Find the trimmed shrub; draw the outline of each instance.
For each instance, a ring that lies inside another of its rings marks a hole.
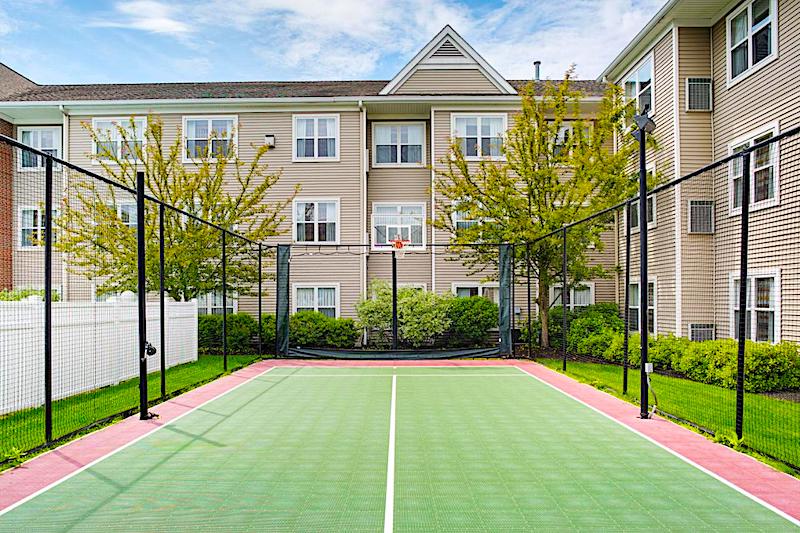
[[[0,301],[20,301],[32,296],[37,296],[42,300],[44,300],[45,292],[43,289],[19,288],[20,289],[15,289],[7,290],[9,289],[0,290]],[[52,291],[51,297],[53,301],[60,301],[60,297],[57,291]]]
[[[354,320],[349,318],[329,318],[325,338],[325,345],[332,348],[346,349],[355,347],[361,333]]]
[[[471,297],[467,298],[450,298],[447,313],[450,321],[449,342],[450,346],[474,346],[487,342],[491,328],[497,328],[499,311],[497,305],[489,299],[482,297]]]
[[[398,311],[399,335],[402,341],[415,348],[432,343],[436,337],[447,332],[452,324],[448,315],[449,303],[453,296],[444,296],[431,292],[410,288],[404,288],[398,295]]]
[[[331,319],[327,316],[317,311],[300,311],[291,315],[289,322],[289,332],[290,344],[293,346],[320,347],[324,346],[326,336],[328,329],[328,323]]]
[[[228,353],[235,354],[251,354],[256,352],[251,340],[258,334],[258,325],[256,320],[250,315],[246,313],[232,313],[227,316],[227,331]],[[222,315],[198,315],[198,348],[200,353],[209,354],[221,354],[223,350],[222,343],[222,327],[223,319]]]
[[[276,319],[274,314],[262,314],[262,335],[263,349],[264,353],[271,353],[274,351],[276,330]]]
[[[667,335],[662,335],[655,338],[651,342],[649,353],[649,360],[653,363],[655,368],[662,369],[676,368],[676,364],[688,348],[692,341],[686,338],[676,337],[672,334]]]

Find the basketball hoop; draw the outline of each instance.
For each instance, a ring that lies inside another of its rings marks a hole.
[[[406,246],[410,241],[404,240],[398,235],[396,238],[391,240],[390,243],[393,251],[394,251],[397,258],[401,259],[404,257]]]

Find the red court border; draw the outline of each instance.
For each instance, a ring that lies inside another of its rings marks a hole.
[[[270,360],[262,361],[151,408],[160,417],[146,421],[139,421],[136,415],[38,456],[13,469],[0,473],[0,511],[19,503],[55,483],[199,406],[258,376],[274,367],[297,366],[348,367],[369,366],[390,367],[413,366],[514,366],[583,402],[624,425],[638,432],[792,517],[800,521],[800,480],[771,468],[749,456],[713,442],[698,434],[662,418],[638,419],[638,407],[538,364],[519,360],[431,360],[407,361]]]

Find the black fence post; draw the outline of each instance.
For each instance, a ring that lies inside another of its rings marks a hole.
[[[139,402],[140,420],[148,420],[147,352],[146,325],[146,277],[145,234],[145,185],[144,172],[139,171],[136,176],[137,242],[137,263],[138,321],[139,343]]]
[[[223,367],[226,372],[228,369],[228,353],[227,330],[227,261],[226,238],[227,231],[223,230],[222,233],[222,310],[223,314],[222,329],[223,363]]]
[[[263,248],[261,242],[258,245],[258,353],[261,358],[263,355],[263,322],[262,299],[262,252]]]
[[[626,395],[628,390],[629,356],[630,307],[629,303],[631,250],[631,228],[630,219],[632,202],[628,201],[625,206],[625,210],[624,219],[626,227],[625,234],[625,270],[624,281],[625,285],[624,290],[624,328],[625,326],[623,345],[623,395]]]
[[[159,205],[159,294],[160,316],[160,387],[162,399],[166,397],[166,358],[165,311],[165,240],[164,236],[165,230],[165,208],[163,203]],[[138,221],[137,219],[137,223],[144,223]]]
[[[562,227],[562,289],[561,293],[562,315],[562,341],[561,345],[562,359],[562,371],[566,371],[567,367],[567,332],[568,328],[567,317],[568,308],[567,301],[569,293],[567,267],[568,263],[567,244],[567,226]]]
[[[510,290],[511,312],[510,321],[511,319],[511,357],[516,356],[516,345],[518,338],[516,331],[517,326],[516,321],[516,300],[515,296],[516,290],[516,244],[511,244],[511,279]]]
[[[638,131],[639,137],[639,212],[640,262],[639,294],[640,298],[639,307],[639,324],[641,344],[640,381],[640,418],[645,419],[649,418],[649,390],[647,373],[649,332],[648,317],[649,294],[648,271],[648,260],[647,193],[646,146],[646,130],[641,126]]]
[[[738,329],[737,362],[736,398],[736,433],[738,440],[743,437],[744,384],[745,360],[745,353],[747,333],[747,304],[748,256],[750,186],[750,176],[751,152],[747,151],[742,154],[742,186],[741,229],[740,268],[739,284]]]
[[[397,311],[398,313],[397,304],[397,261],[396,252],[393,248],[391,254],[392,268],[392,349],[395,350],[398,348],[398,320]]]
[[[532,295],[531,284],[531,272],[530,249],[530,243],[526,243],[526,266],[527,288],[527,332],[528,330],[527,339],[527,355],[529,359],[532,357],[532,306],[531,299]]]
[[[45,222],[44,237],[45,241],[44,268],[44,352],[45,428],[45,442],[52,442],[52,292],[53,288],[52,273],[53,231],[52,227],[53,201],[53,158],[47,157],[45,161]]]

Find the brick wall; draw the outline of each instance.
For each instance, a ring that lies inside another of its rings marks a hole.
[[[12,187],[13,183],[13,150],[7,145],[0,143],[0,289],[11,289],[13,284],[13,270],[12,266],[13,254],[13,235],[12,231],[13,215]],[[13,125],[0,118],[0,134],[13,137]]]

